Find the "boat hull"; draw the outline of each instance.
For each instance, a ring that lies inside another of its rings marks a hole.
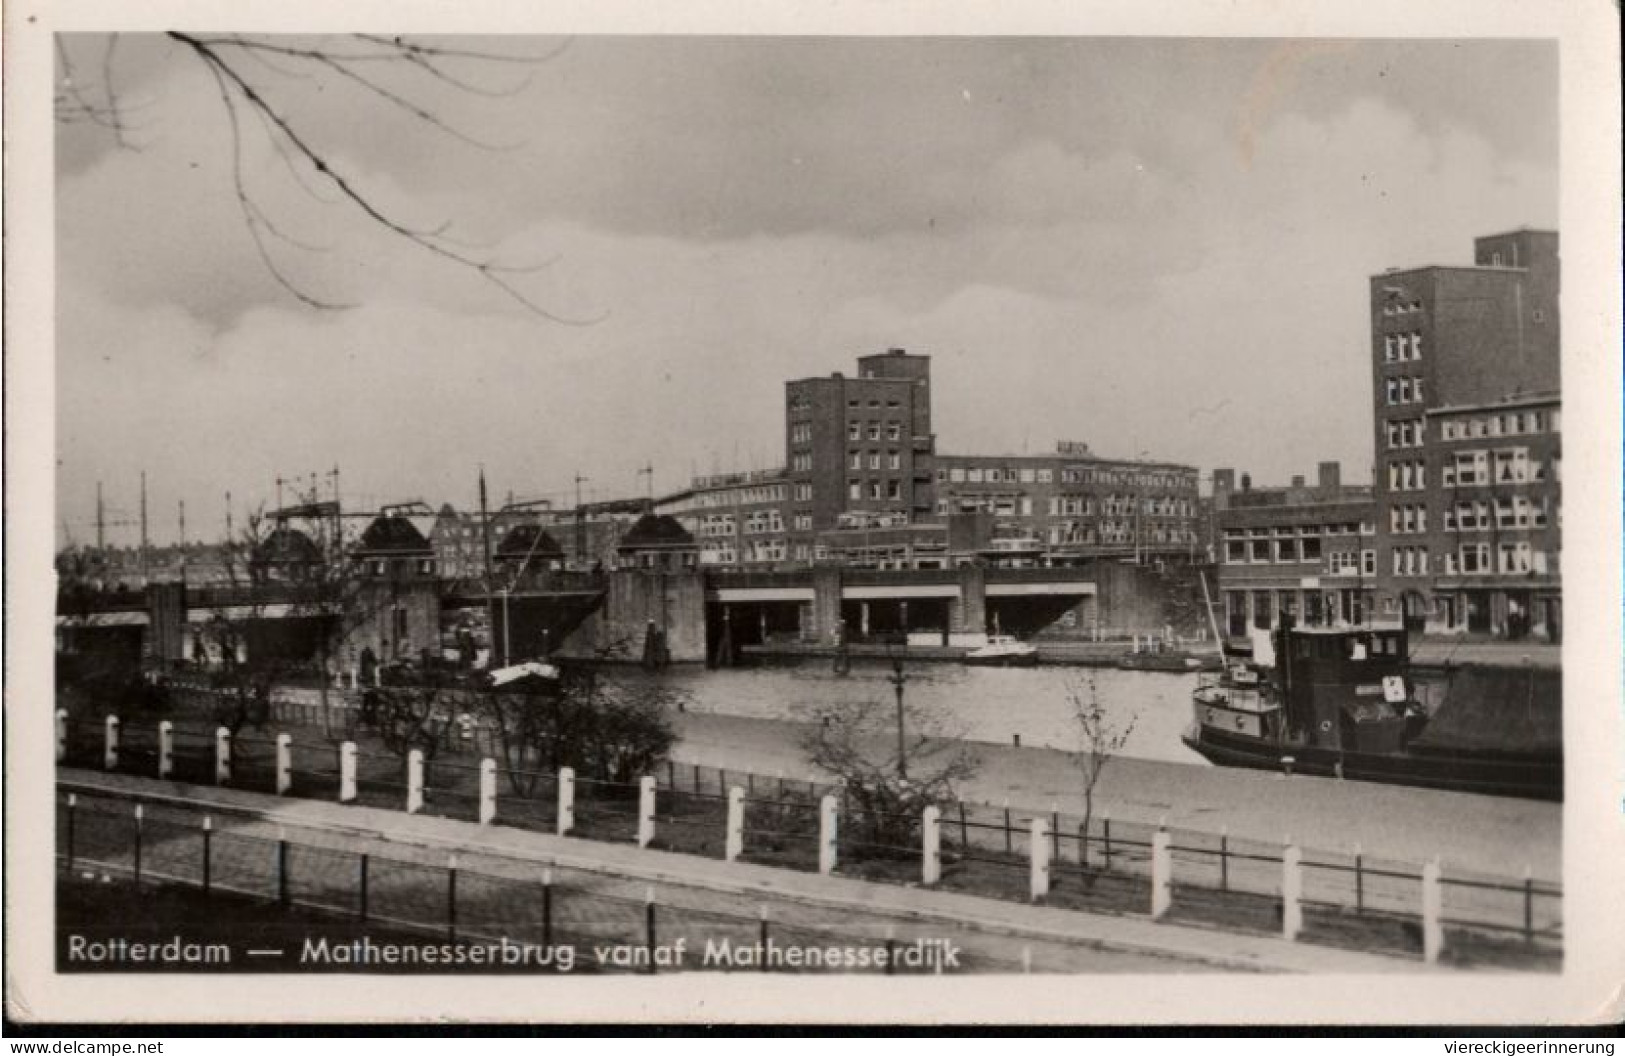
[[[1321,776],[1337,776],[1340,763],[1342,778],[1473,793],[1557,801],[1563,799],[1563,767],[1560,759],[1546,756],[1413,750],[1391,754],[1360,753],[1305,746],[1284,746],[1194,723],[1181,737],[1186,745],[1215,764],[1281,772],[1287,769],[1286,757],[1292,758],[1291,772]]]

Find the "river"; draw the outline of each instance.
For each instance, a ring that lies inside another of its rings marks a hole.
[[[1179,737],[1191,718],[1191,695],[1197,675],[1065,666],[990,668],[940,662],[919,662],[906,667],[906,699],[938,719],[941,733],[979,742],[1010,745],[1019,737],[1021,746],[1076,751],[1081,747],[1070,694],[1095,692],[1114,730],[1132,725],[1120,755],[1150,760],[1207,765],[1204,759],[1184,746]],[[651,678],[687,692],[687,706],[691,711],[758,718],[806,721],[817,706],[860,696],[889,704],[894,698],[889,663],[854,659],[848,675],[835,675],[829,659],[812,659],[733,669],[671,668],[657,675],[626,672],[628,680]]]

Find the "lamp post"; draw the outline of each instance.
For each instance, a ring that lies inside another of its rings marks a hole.
[[[897,762],[899,779],[907,779],[906,765],[904,696],[907,679],[902,658],[892,654],[892,673],[888,678],[894,689],[896,704],[897,736]]]

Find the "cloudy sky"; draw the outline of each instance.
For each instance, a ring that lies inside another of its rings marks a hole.
[[[496,496],[566,494],[578,470],[599,497],[642,493],[645,462],[664,491],[699,473],[783,463],[782,382],[851,367],[854,356],[898,345],[932,355],[939,450],[962,453],[1044,451],[1058,438],[1088,441],[1098,452],[1245,468],[1267,483],[1339,458],[1351,478],[1369,479],[1366,277],[1388,266],[1470,262],[1472,236],[1524,225],[1554,227],[1557,219],[1557,52],[1551,44],[1077,39],[512,38],[454,43],[538,61],[454,66],[480,93],[461,91],[410,68],[376,74],[485,149],[426,125],[347,80],[285,59],[244,60],[239,68],[341,174],[402,222],[445,232],[490,260],[546,267],[512,280],[563,324],[524,309],[470,273],[380,229],[270,147],[264,127],[245,117],[243,180],[253,205],[303,248],[267,236],[277,266],[308,295],[353,306],[323,313],[298,303],[260,263],[233,189],[230,126],[215,81],[189,50],[160,36],[102,37],[63,38],[73,87],[94,98],[109,71],[128,124],[127,145],[93,122],[57,127],[59,514],[83,540],[92,534],[97,479],[115,510],[135,513],[138,473],[148,471],[155,539],[173,538],[175,501],[186,500],[190,535],[218,535],[226,489],[244,504],[271,499],[276,479],[341,465],[347,500],[472,503],[482,461]]]

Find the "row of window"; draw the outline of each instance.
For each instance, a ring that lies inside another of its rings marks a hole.
[[[880,441],[883,432],[886,440],[895,442],[902,438],[902,425],[898,422],[869,422],[849,421],[848,426],[848,441],[858,441],[866,438],[871,441]]]
[[[1385,424],[1387,447],[1391,449],[1402,449],[1422,446],[1424,442],[1424,424],[1421,418],[1389,419]]]
[[[1421,459],[1392,461],[1388,465],[1388,490],[1394,491],[1426,490],[1426,461]]]
[[[1403,362],[1418,361],[1422,359],[1422,336],[1420,332],[1413,331],[1408,333],[1387,334],[1384,338],[1384,362]]]
[[[1473,543],[1461,544],[1454,553],[1445,553],[1443,575],[1464,574],[1545,574],[1554,563],[1545,551],[1534,549],[1529,542],[1503,542],[1492,548],[1489,543]]]
[[[890,480],[869,480],[866,487],[864,481],[856,480],[848,480],[848,498],[852,500],[873,499],[898,499],[902,498],[900,481],[892,479]]]
[[[1225,559],[1227,564],[1252,564],[1318,562],[1322,559],[1323,551],[1322,538],[1317,536],[1244,539],[1226,539]]]
[[[1498,496],[1492,505],[1484,500],[1460,501],[1443,511],[1443,527],[1445,531],[1464,532],[1498,529],[1545,529],[1549,523],[1547,499],[1534,499],[1524,496]],[[1561,505],[1557,509],[1557,520],[1561,522]]]
[[[1445,441],[1491,437],[1540,434],[1545,432],[1560,433],[1560,411],[1554,410],[1549,412],[1536,411],[1510,412],[1466,418],[1457,418],[1440,422],[1440,437]]]
[[[1187,474],[1075,467],[1063,467],[1058,474],[1062,484],[1087,484],[1128,485],[1151,488],[1195,489],[1195,479]],[[1055,483],[1055,469],[1046,467],[938,466],[935,479],[941,483]]]
[[[848,399],[848,410],[858,410],[862,408],[864,402],[857,399]],[[894,399],[884,401],[884,408],[896,410],[900,407],[900,402]],[[882,401],[875,399],[871,399],[866,402],[869,409],[881,409]]]
[[[693,496],[688,502],[673,511],[679,513],[692,509],[732,507],[785,501],[787,487],[783,484],[773,484],[706,492]]]
[[[1387,405],[1392,406],[1404,404],[1425,402],[1424,389],[1424,377],[1401,376],[1385,378],[1385,396]]]
[[[1419,504],[1399,504],[1390,507],[1390,532],[1394,534],[1412,534],[1425,533],[1427,529],[1427,506]]]
[[[1418,300],[1403,302],[1396,299],[1390,299],[1383,305],[1382,314],[1387,316],[1405,315],[1422,311],[1422,302]]]
[[[1546,466],[1538,459],[1531,459],[1527,447],[1514,447],[1491,451],[1479,450],[1457,452],[1443,464],[1441,472],[1441,483],[1445,488],[1532,483],[1540,483],[1546,479]],[[1560,480],[1560,456],[1553,454],[1551,461],[1551,472],[1553,480]]]
[[[893,470],[901,469],[901,454],[897,451],[882,452],[871,449],[867,454],[867,468],[872,469],[880,469],[884,459],[884,467]],[[858,450],[851,450],[849,454],[848,465],[850,469],[863,469],[865,464],[865,452]]]

